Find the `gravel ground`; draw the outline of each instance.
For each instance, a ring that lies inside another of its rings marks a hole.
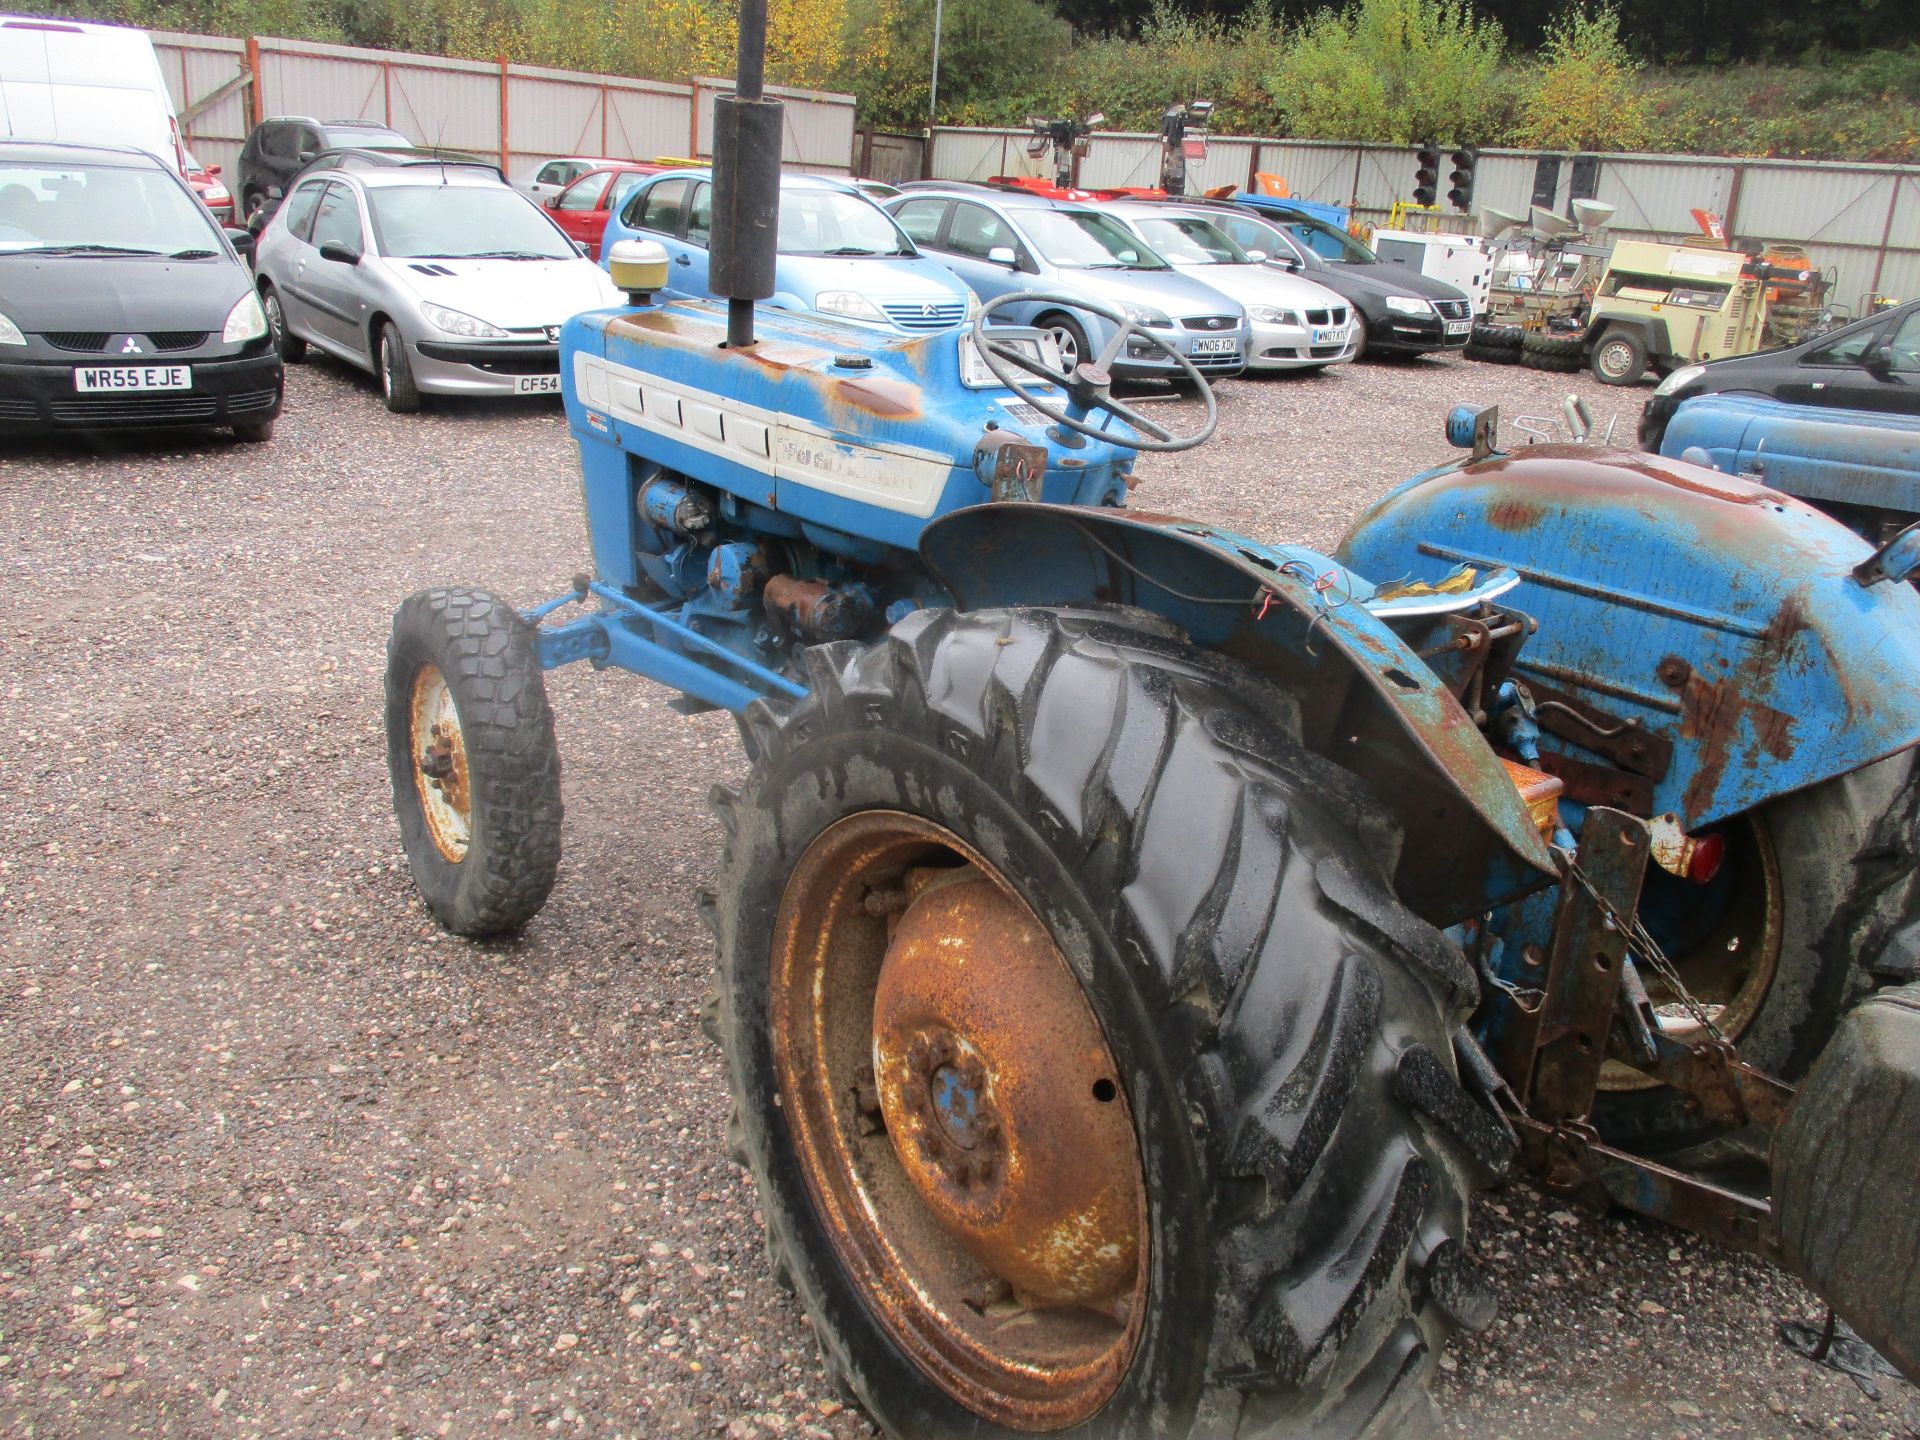
[[[395,418],[360,379],[321,362],[292,369],[278,439],[258,448],[218,439],[0,450],[0,754],[0,1015],[10,1052],[0,1088],[0,1425],[19,1435],[871,1435],[819,1371],[808,1326],[765,1268],[753,1193],[722,1156],[723,1084],[695,1020],[710,961],[690,900],[717,847],[703,794],[743,769],[729,719],[678,717],[655,688],[573,666],[549,678],[567,772],[566,857],[555,898],[517,943],[475,946],[440,934],[412,892],[389,811],[379,708],[384,638],[396,602],[429,581],[481,581],[524,603],[556,592],[585,561],[576,480],[557,406],[466,404]],[[1763,1264],[1627,1218],[1593,1218],[1518,1187],[1482,1201],[1477,1243],[1501,1289],[1503,1318],[1443,1361],[1442,1409],[1463,1436],[1920,1435],[1920,1400],[1892,1382],[1878,1404],[1774,1343],[1776,1321],[1818,1313],[1807,1293]],[[1324,546],[1388,483],[1446,457],[1440,415],[1461,398],[1544,414],[1571,388],[1629,433],[1641,401],[1587,381],[1452,361],[1370,364],[1326,377],[1224,384],[1220,441],[1192,455],[1145,459],[1139,503]]]

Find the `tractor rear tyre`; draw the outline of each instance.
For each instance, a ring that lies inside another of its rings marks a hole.
[[[1526,368],[1552,372],[1571,373],[1579,370],[1584,365],[1584,341],[1578,336],[1563,337],[1542,332],[1528,332],[1522,337],[1520,360]]]
[[[1916,851],[1920,849],[1920,762],[1903,753],[1846,776],[1786,796],[1714,828],[1729,841],[1722,875],[1694,899],[1689,943],[1662,942],[1679,974],[1747,1062],[1787,1082],[1798,1082],[1826,1046],[1846,1014],[1876,984],[1874,970],[1893,931],[1920,913],[1920,878],[1916,878]],[[1628,1072],[1609,1064],[1594,1109],[1594,1124],[1608,1142],[1649,1153],[1673,1151],[1711,1140],[1723,1132],[1687,1111],[1682,1094],[1665,1086],[1627,1083]],[[1685,915],[1691,883],[1650,869],[1640,912],[1660,934],[1662,914]],[[1657,1010],[1689,1040],[1690,1019],[1656,975],[1645,974]]]
[[[1492,1305],[1463,1244],[1469,1177],[1506,1164],[1505,1132],[1457,1083],[1453,1044],[1475,984],[1457,948],[1397,905],[1376,865],[1378,811],[1352,777],[1301,750],[1271,717],[1286,710],[1248,671],[1190,647],[1162,621],[1130,611],[934,610],[911,615],[877,645],[833,644],[806,653],[811,694],[787,710],[756,703],[741,720],[753,764],[743,793],[714,792],[726,838],[717,887],[699,902],[718,939],[718,987],[707,1020],[729,1066],[732,1152],[758,1183],[774,1274],[798,1292],[829,1368],[892,1437],[1236,1437],[1395,1435],[1428,1410],[1423,1381],[1453,1327],[1490,1321]]]
[[[416,885],[440,924],[462,936],[485,937],[517,932],[544,905],[558,869],[562,809],[558,752],[532,630],[511,607],[483,590],[444,588],[418,592],[398,607],[390,636],[385,688],[389,770],[402,840]]]

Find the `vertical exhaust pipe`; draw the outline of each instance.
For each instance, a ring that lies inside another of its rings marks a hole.
[[[736,92],[715,96],[713,136],[713,215],[709,254],[711,290],[728,300],[728,347],[748,347],[754,343],[753,302],[774,295],[783,122],[781,102],[763,97],[768,0],[740,0]]]

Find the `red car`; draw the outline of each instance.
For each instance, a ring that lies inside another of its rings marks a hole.
[[[670,167],[638,162],[594,170],[580,176],[565,189],[545,202],[553,219],[568,236],[586,246],[589,258],[600,260],[601,240],[610,215],[616,212],[640,180]]]
[[[185,166],[185,177],[190,187],[219,223],[226,225],[234,223],[234,207],[231,193],[219,178],[222,169],[221,165],[204,166],[188,151],[183,151]]]

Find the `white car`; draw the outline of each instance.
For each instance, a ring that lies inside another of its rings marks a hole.
[[[623,298],[607,274],[585,256],[540,207],[484,169],[422,162],[324,171],[299,180],[256,244],[255,267],[263,306],[284,360],[298,361],[310,345],[376,375],[389,410],[417,411],[423,395],[559,395],[558,342],[561,324],[577,313],[618,303]]]
[[[573,156],[557,158],[544,162],[514,183],[514,187],[543,203],[560,193],[581,176],[595,170],[620,167],[634,162],[615,159]]]
[[[1183,208],[1163,202],[1124,201],[1102,207],[1170,263],[1245,307],[1251,331],[1246,363],[1248,370],[1318,369],[1351,361],[1356,353],[1357,328],[1349,301],[1322,285],[1264,264],[1266,255],[1244,250],[1202,210]]]

